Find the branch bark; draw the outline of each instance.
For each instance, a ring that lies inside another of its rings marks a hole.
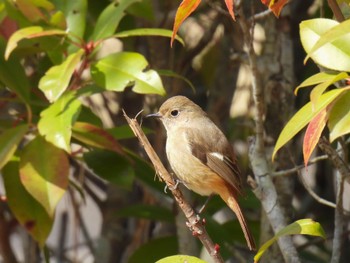
[[[253,46],[252,34],[250,24],[246,17],[241,7],[238,11],[239,17],[238,21],[241,27],[246,45],[248,50],[248,54],[249,62],[252,73],[252,93],[253,99],[256,109],[254,118],[255,120],[255,137],[249,149],[249,157],[258,187],[254,191],[260,200],[262,204],[274,232],[275,233],[287,225],[283,210],[279,202],[277,192],[271,176],[272,172],[267,162],[264,141],[264,119],[265,109],[263,92],[264,92],[263,88],[260,82],[257,64],[257,58]],[[291,237],[284,237],[277,240],[285,262],[291,262],[295,263],[300,262],[296,249],[292,241]]]
[[[212,258],[214,262],[219,263],[224,263],[223,259],[217,248],[217,246],[211,239],[207,232],[203,223],[188,202],[184,198],[182,193],[178,187],[176,187],[176,183],[164,166],[145,135],[140,126],[135,118],[130,119],[124,111],[124,116],[135,135],[138,139],[145,150],[147,154],[155,168],[156,172],[160,179],[165,182],[168,188],[172,193],[175,200],[185,215],[188,221],[190,228],[193,232],[198,238],[206,249]]]

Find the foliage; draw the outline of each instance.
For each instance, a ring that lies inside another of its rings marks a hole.
[[[297,134],[303,128],[308,125],[305,135],[303,144],[304,160],[306,166],[327,122],[330,133],[330,140],[332,141],[350,132],[349,117],[348,112],[344,109],[349,95],[349,86],[341,84],[347,83],[349,67],[349,57],[350,52],[348,44],[350,31],[348,26],[349,20],[339,23],[330,19],[313,19],[304,21],[300,25],[300,29],[301,41],[307,54],[305,61],[310,57],[318,64],[325,67],[324,72],[318,73],[308,78],[295,89],[296,94],[303,87],[317,85],[311,90],[310,97],[310,101],[296,113],[286,125],[282,131],[275,146],[272,157],[273,159],[277,151]],[[331,85],[339,83],[338,88],[326,91]]]
[[[155,70],[149,69],[147,60],[141,53],[120,51],[101,58],[96,55],[106,39],[140,36],[154,36],[171,37],[171,31],[158,28],[125,30],[121,31],[119,27],[129,8],[140,0],[112,2],[98,15],[94,28],[89,22],[86,15],[88,7],[87,1],[81,0],[73,2],[45,1],[2,1],[2,14],[18,28],[8,39],[0,38],[0,82],[16,95],[16,103],[23,106],[25,115],[14,115],[11,120],[13,127],[8,127],[6,123],[1,127],[0,144],[0,166],[3,170],[6,191],[9,205],[19,221],[39,243],[43,247],[53,224],[56,206],[69,187],[70,166],[69,158],[79,159],[79,152],[84,152],[84,160],[101,176],[126,186],[130,187],[134,178],[133,160],[120,144],[118,139],[124,132],[114,135],[95,122],[80,121],[81,113],[87,110],[82,101],[92,95],[109,90],[121,92],[130,87],[135,93],[164,95],[166,93],[159,75]],[[28,78],[24,65],[34,59],[41,70],[37,78]],[[117,169],[103,169],[95,160],[103,159],[112,152]],[[72,141],[79,150],[76,154],[72,149]],[[83,77],[83,72],[90,72],[90,77]],[[182,39],[176,35],[176,39],[183,43]]]

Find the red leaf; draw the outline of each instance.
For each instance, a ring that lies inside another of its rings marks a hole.
[[[183,22],[197,7],[200,4],[201,0],[183,0],[180,5],[176,12],[175,21],[173,27],[173,31],[171,39],[171,46],[172,46],[175,36],[180,26]],[[230,1],[232,0],[228,0]]]
[[[304,137],[303,147],[304,163],[306,167],[307,165],[310,157],[312,153],[318,142],[322,132],[326,124],[328,117],[328,107],[327,107],[317,114],[310,122],[308,126]]]
[[[290,1],[288,0],[261,0],[261,2],[265,5],[269,7],[269,8],[274,14],[277,18],[279,16],[281,11],[284,6],[285,5]]]
[[[233,11],[233,7],[234,5],[233,0],[225,0],[225,3],[229,12],[229,13],[231,16],[233,20],[235,20],[235,16]]]

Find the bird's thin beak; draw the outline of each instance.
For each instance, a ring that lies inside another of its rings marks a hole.
[[[158,112],[157,113],[151,114],[146,115],[146,118],[153,117],[159,118],[163,116]]]

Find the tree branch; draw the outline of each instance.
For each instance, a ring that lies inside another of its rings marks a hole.
[[[176,183],[169,173],[165,168],[142,130],[136,119],[130,119],[124,111],[123,111],[125,119],[126,119],[130,127],[144,148],[147,154],[155,168],[157,174],[161,180],[165,182],[168,188],[172,193],[175,200],[185,215],[189,223],[190,228],[193,232],[199,239],[208,252],[209,254],[216,263],[222,263],[224,262],[216,246],[211,239],[208,234],[203,223],[188,202],[184,198],[182,193],[176,185]]]
[[[284,214],[284,212],[279,202],[277,191],[270,175],[272,172],[267,161],[264,140],[264,117],[265,113],[264,92],[260,82],[257,64],[257,58],[254,49],[251,29],[253,28],[246,18],[242,8],[238,9],[238,21],[243,32],[244,40],[248,50],[248,54],[249,62],[252,73],[252,95],[256,109],[254,118],[255,122],[255,138],[250,146],[249,153],[249,157],[258,187],[258,188],[253,191],[258,194],[261,202],[274,232],[276,233],[288,224]],[[291,238],[286,236],[277,240],[285,262],[300,262],[296,249]]]
[[[328,4],[332,11],[337,21],[340,22],[345,21],[345,18],[341,11],[341,10],[336,0],[328,0]]]

